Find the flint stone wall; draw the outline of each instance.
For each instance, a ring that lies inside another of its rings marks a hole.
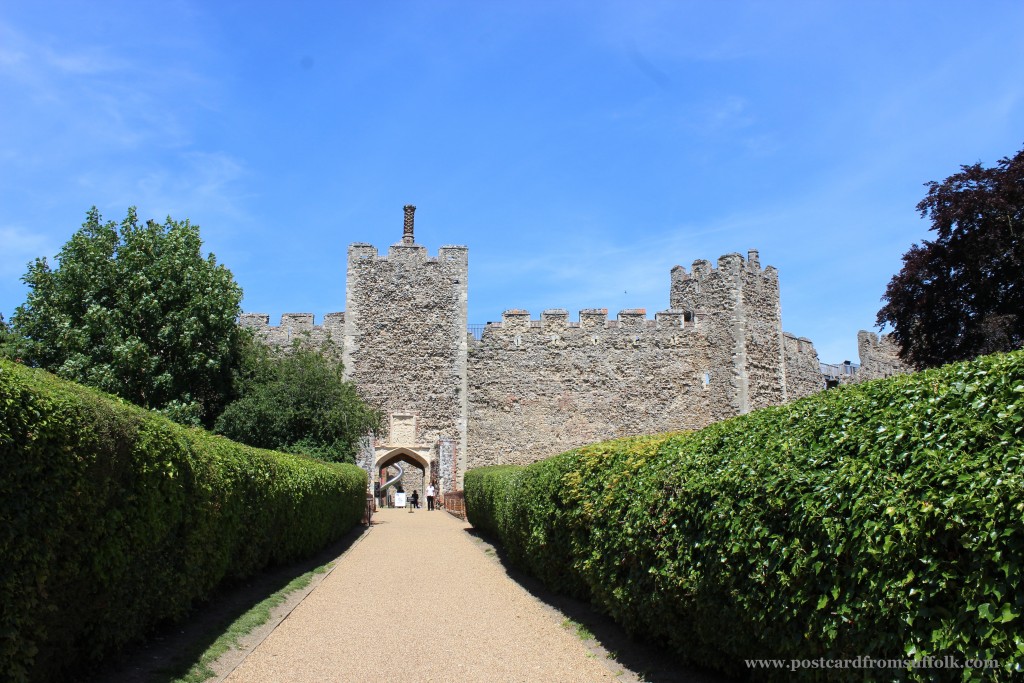
[[[318,327],[310,314],[285,314],[279,326],[270,327],[267,315],[247,314],[240,321],[274,347],[288,347],[296,340],[341,356],[347,377],[369,403],[388,413],[413,411],[417,416],[414,443],[431,447],[441,487],[460,486],[465,469],[492,464],[526,464],[584,444],[616,437],[703,427],[716,421],[818,392],[825,386],[812,342],[782,332],[778,272],[772,267],[761,268],[757,251],[721,256],[716,267],[706,260],[694,261],[691,272],[678,265],[670,272],[670,308],[648,319],[643,309],[625,310],[609,321],[606,309],[584,309],[574,322],[563,309],[545,310],[538,321],[525,311],[507,310],[500,323],[489,323],[478,342],[467,332],[468,254],[466,247],[442,247],[435,258],[410,240],[391,246],[385,257],[369,244],[352,244],[349,249],[345,313],[329,314]],[[865,379],[901,371],[890,342],[859,336]],[[423,490],[422,473],[409,466],[406,491]],[[388,445],[390,434],[377,435],[377,445]]]
[[[286,313],[282,315],[280,324],[276,326],[269,325],[269,315],[261,313],[241,314],[239,323],[241,327],[251,330],[264,343],[274,349],[285,352],[295,346],[321,351],[330,357],[340,360],[343,354],[345,313],[341,312],[325,314],[321,325],[315,324],[313,313]]]
[[[390,247],[387,256],[380,256],[372,245],[354,244],[349,249],[343,356],[346,378],[356,385],[366,401],[388,413],[414,410],[418,416],[416,442],[430,445],[442,437],[456,437],[465,452],[466,403],[465,399],[468,259],[466,247],[441,247],[436,258],[431,258],[424,247],[413,244],[397,244]],[[387,435],[377,440],[387,442]]]
[[[913,372],[913,368],[903,362],[898,355],[899,348],[889,335],[878,335],[872,332],[862,330],[858,332],[858,351],[861,364],[852,380],[854,383],[883,378]]]
[[[816,393],[825,389],[825,380],[820,367],[819,358],[811,340],[793,335],[788,333],[784,333],[786,381],[788,400],[793,401]]]
[[[623,311],[611,322],[604,309],[581,310],[579,322],[570,324],[566,310],[545,311],[541,320],[532,321],[526,311],[506,311],[502,323],[491,323],[469,353],[469,468],[495,464],[525,464],[581,445],[615,437],[682,429],[695,429],[712,422],[723,408],[708,401],[712,389],[704,385],[703,374],[711,369],[707,338],[697,332],[692,321],[684,325],[682,311],[665,311],[648,321],[643,310]]]

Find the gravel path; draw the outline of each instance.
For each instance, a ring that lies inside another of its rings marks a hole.
[[[341,558],[337,566],[227,678],[230,683],[302,682],[391,680],[409,683],[424,681],[616,681],[616,676],[600,659],[593,656],[572,631],[562,626],[553,612],[507,576],[502,569],[465,530],[470,526],[442,511],[416,510],[413,514],[401,509],[377,511],[370,533]],[[398,594],[400,601],[391,602],[387,596]]]

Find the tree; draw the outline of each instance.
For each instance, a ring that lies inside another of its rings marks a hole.
[[[13,359],[17,357],[15,339],[16,339],[9,326],[5,321],[2,313],[0,313],[0,358]]]
[[[295,347],[285,354],[274,355],[258,342],[251,341],[246,344],[241,375],[241,398],[228,405],[217,421],[215,430],[231,439],[257,447],[303,453],[328,461],[353,462],[359,439],[371,431],[378,431],[382,422],[381,413],[371,408],[359,397],[353,384],[343,380],[341,364],[311,350]]]
[[[162,225],[151,220],[140,226],[134,206],[118,227],[113,221],[104,223],[95,206],[87,214],[86,222],[60,250],[58,268],[51,268],[45,258],[36,260],[22,279],[31,288],[26,303],[17,309],[12,320],[14,332],[27,340],[25,360],[61,376],[115,394],[141,406],[160,410],[181,422],[211,424],[231,396],[240,337],[237,323],[242,293],[229,270],[216,262],[214,255],[202,256],[199,226],[167,219]]]
[[[921,369],[989,353],[1020,348],[1024,342],[1024,149],[1014,156],[1001,159],[994,168],[984,168],[980,163],[961,167],[961,171],[941,183],[929,182],[927,196],[916,206],[922,217],[930,218],[937,239],[913,245],[903,257],[903,268],[888,284],[877,319],[878,326],[890,325],[902,359]]]

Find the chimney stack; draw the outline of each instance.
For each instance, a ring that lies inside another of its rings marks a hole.
[[[414,214],[416,207],[410,204],[404,206],[404,229],[402,241],[403,244],[410,245],[414,244]]]

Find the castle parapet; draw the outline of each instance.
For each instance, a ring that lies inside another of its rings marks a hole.
[[[257,330],[269,327],[269,315],[262,313],[244,313],[240,315],[239,323],[241,327],[249,329]]]
[[[428,252],[426,248],[420,245],[412,244],[399,243],[390,246],[388,250],[387,259],[391,261],[406,262],[426,262],[428,259]]]
[[[548,309],[542,312],[541,319],[541,327],[545,330],[555,332],[561,332],[565,330],[569,327],[569,312],[565,309]]]
[[[880,336],[871,331],[860,330],[858,334],[858,348],[860,360],[860,368],[857,373],[856,381],[864,381],[912,372],[913,368],[902,361],[899,357],[899,345],[888,335]]]
[[[745,260],[741,253],[734,252],[720,256],[715,266],[709,261],[705,259],[694,260],[689,274],[684,266],[676,265],[671,270],[672,282],[693,279],[700,280],[718,274],[727,273],[733,275],[743,272],[757,273],[762,271],[759,258],[759,251],[755,249],[749,249]],[[766,266],[762,272],[774,272],[777,270],[772,266]]]
[[[646,325],[646,309],[641,308],[637,309],[627,309],[621,310],[618,314],[617,319],[620,328],[629,329],[643,329]]]
[[[529,311],[518,309],[508,309],[502,313],[502,329],[518,331],[524,331],[530,329],[530,315]]]
[[[374,259],[378,258],[378,251],[372,244],[364,243],[354,243],[349,245],[348,252],[348,258],[350,263],[354,261],[369,259]]]
[[[580,327],[584,329],[605,328],[607,321],[608,309],[604,308],[593,308],[589,309],[583,309],[579,311],[579,317]]]
[[[468,262],[468,247],[458,245],[446,245],[439,248],[437,257],[432,257],[423,245],[400,242],[389,247],[387,254],[381,255],[373,245],[366,243],[354,243],[349,245],[348,252],[348,260],[350,265],[365,261],[377,262],[382,261],[389,261],[399,263],[434,263],[452,265],[466,266]]]
[[[454,245],[446,245],[439,248],[438,253],[437,260],[444,263],[457,263],[465,266],[468,262],[468,249],[466,246]]]
[[[281,327],[288,327],[292,333],[298,333],[312,331],[314,327],[314,315],[311,313],[286,313],[281,315]]]
[[[345,312],[335,312],[324,315],[321,325],[315,324],[314,313],[288,313],[282,314],[279,325],[273,326],[269,325],[269,315],[262,313],[247,313],[240,316],[239,324],[244,328],[250,329],[267,344],[278,347],[288,347],[295,341],[307,342],[317,348],[326,348],[330,346],[339,348],[343,345]]]
[[[608,319],[608,309],[583,309],[579,311],[579,322],[571,321],[567,309],[547,309],[542,312],[539,320],[532,319],[529,311],[522,309],[510,309],[503,312],[501,322],[489,322],[484,328],[483,337],[513,333],[520,334],[528,332],[550,334],[575,333],[591,331],[600,332],[607,330],[626,330],[638,332],[646,330],[696,330],[701,314],[677,309],[673,309],[657,312],[653,319],[647,319],[646,308],[620,310],[615,319]]]

